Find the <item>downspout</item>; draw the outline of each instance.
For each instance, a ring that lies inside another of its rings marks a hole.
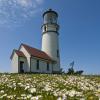
[[[52,63],[52,75],[53,73],[53,61]]]
[[[31,58],[33,57],[30,57],[30,74],[31,72]]]
[[[19,60],[19,55],[18,58],[18,73],[20,73],[19,68],[20,67]]]

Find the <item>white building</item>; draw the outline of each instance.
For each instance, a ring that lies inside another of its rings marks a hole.
[[[38,73],[59,73],[60,71],[60,62],[59,45],[59,32],[58,34],[59,29],[59,25],[57,23],[58,15],[54,10],[53,12],[50,8],[48,11],[44,12],[43,17],[44,22],[42,26],[42,50],[38,50],[38,49],[32,47],[25,44],[21,44],[18,50],[16,50],[14,49],[11,56],[12,70],[12,72],[17,73],[29,72]]]

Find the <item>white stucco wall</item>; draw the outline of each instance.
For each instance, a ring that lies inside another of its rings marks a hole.
[[[24,67],[23,65],[24,72],[28,72],[29,70],[27,66],[28,66],[27,59],[24,57],[19,57],[19,61],[18,59],[19,63],[19,68],[20,66],[20,61],[23,61],[24,63]],[[18,72],[20,72],[20,67],[19,70]]]
[[[39,59],[38,58],[39,62],[39,70],[37,70],[37,58],[32,58],[31,61],[31,71],[34,72],[47,73],[52,73],[52,65],[53,64],[49,63],[49,71],[47,71],[47,61],[46,61]]]
[[[49,56],[55,60],[57,60],[57,50],[59,49],[58,46],[58,41],[57,34],[53,32],[50,32],[43,34],[42,41],[42,50],[46,52]]]
[[[11,62],[12,69],[12,73],[18,73],[18,57],[16,53],[14,52]]]
[[[36,67],[36,59],[31,59],[31,72],[37,72]]]
[[[30,72],[30,55],[23,46],[21,46],[20,51],[22,51],[27,58],[26,57],[27,61],[27,63],[26,61],[27,65],[27,72]]]
[[[60,53],[58,58],[57,56],[57,50],[59,50],[59,45],[58,37],[57,33],[53,32],[48,32],[44,34],[43,33],[42,40],[42,51],[46,52],[51,58],[57,62],[58,63],[53,65],[53,70],[55,71],[59,71],[60,69]],[[59,52],[60,52],[61,51],[59,51]]]

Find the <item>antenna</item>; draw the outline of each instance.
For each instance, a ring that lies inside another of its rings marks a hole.
[[[73,60],[70,64],[70,65],[73,69],[74,65],[74,61]]]

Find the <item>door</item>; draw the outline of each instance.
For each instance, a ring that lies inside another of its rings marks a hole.
[[[20,61],[20,73],[24,73],[24,62],[22,61]]]

